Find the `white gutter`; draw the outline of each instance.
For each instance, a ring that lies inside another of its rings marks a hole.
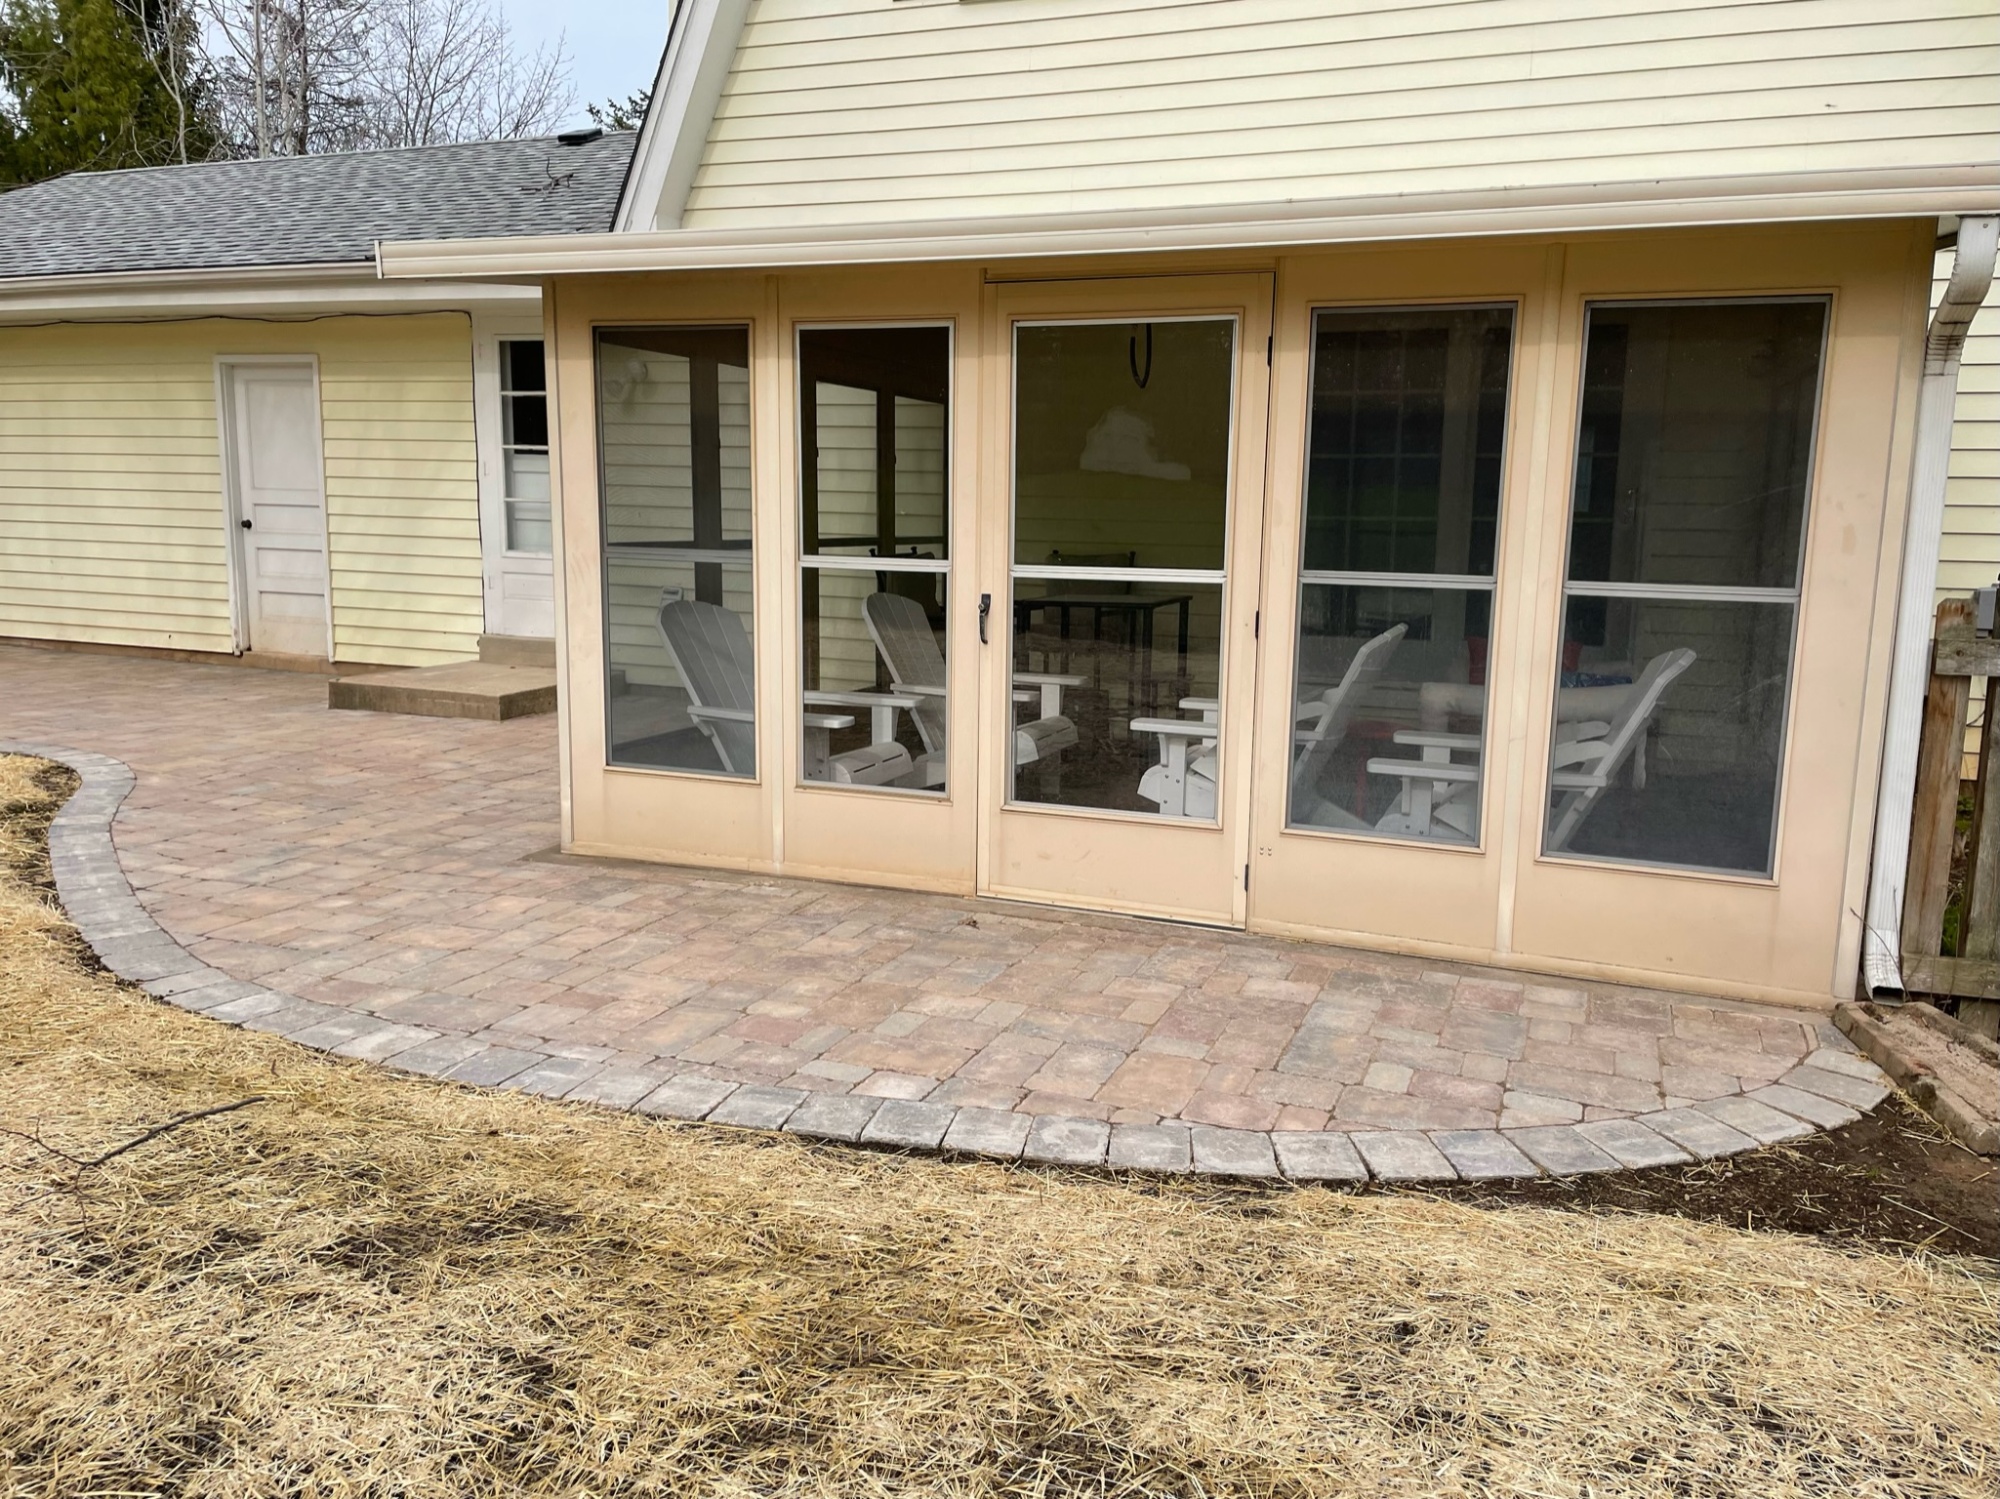
[[[715,229],[621,230],[597,234],[384,243],[377,254],[384,277],[511,276],[1013,259],[1179,250],[1269,250],[1323,244],[1936,215],[1989,209],[2000,190],[2000,175],[1989,165],[1599,184],[1137,211],[1086,212],[1007,218]]]
[[[1991,285],[2000,235],[2000,216],[1989,214],[1961,218],[1950,282],[1927,330],[1914,438],[1914,459],[1863,950],[1863,978],[1869,993],[1902,992],[1901,928],[1919,738],[1930,673],[1930,644],[1960,363],[1967,332]]]
[[[331,313],[374,313],[472,309],[517,311],[533,316],[539,304],[539,285],[481,284],[460,280],[383,282],[372,262],[341,262],[328,264],[0,278],[0,326],[52,321],[110,321],[208,316],[237,317],[301,317]]]

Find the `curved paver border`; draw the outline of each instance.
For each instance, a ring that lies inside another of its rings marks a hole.
[[[686,1121],[706,1121],[848,1143],[1043,1164],[1303,1182],[1434,1182],[1585,1173],[1680,1164],[1720,1157],[1850,1123],[1889,1093],[1882,1071],[1852,1049],[1824,1044],[1773,1084],[1739,1095],[1622,1119],[1500,1130],[1254,1131],[1172,1123],[1144,1125],[731,1082],[666,1067],[611,1067],[526,1047],[510,1047],[309,1001],[223,972],[194,957],[144,910],[121,866],[110,829],[119,807],[137,781],[130,767],[110,756],[59,746],[0,741],[0,753],[29,755],[67,765],[83,783],[59,811],[49,830],[51,866],[64,910],[107,970],[184,1009],[325,1051],[431,1077]]]

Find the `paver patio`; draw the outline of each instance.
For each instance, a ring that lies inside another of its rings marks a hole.
[[[672,1115],[910,1146],[978,1149],[1053,1161],[1339,1178],[1567,1172],[1713,1156],[1848,1120],[1884,1095],[1881,1077],[1824,1018],[1800,1011],[1531,977],[1116,917],[673,867],[570,859],[557,854],[555,721],[544,717],[493,723],[328,711],[322,677],[0,646],[0,743],[95,752],[129,764],[137,781],[124,801],[87,782],[114,820],[116,860],[89,852],[93,801],[80,797],[56,852],[65,900],[112,967],[193,1009],[414,1071]],[[158,947],[118,901],[118,869],[171,942]]]

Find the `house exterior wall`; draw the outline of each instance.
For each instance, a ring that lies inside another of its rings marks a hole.
[[[463,313],[333,318],[289,323],[234,320],[0,328],[0,636],[223,652],[233,648],[216,361],[230,355],[313,355],[318,363],[335,658],[354,663],[425,665],[471,656],[482,626],[481,566],[469,324]]]
[[[979,649],[978,599],[1008,619],[1011,342],[1006,299],[1066,298],[1073,315],[1149,316],[1147,279],[1185,275],[1179,295],[1201,297],[1197,284],[1256,279],[1266,289],[1243,306],[1273,310],[1272,355],[1239,409],[1240,438],[1264,466],[1238,495],[1235,525],[1261,526],[1247,570],[1232,562],[1232,713],[1255,713],[1255,765],[1226,772],[1222,824],[1250,878],[1245,920],[1253,930],[1602,979],[1822,1004],[1853,993],[1858,957],[1932,230],[1916,222],[1656,233],[996,266],[911,266],[833,271],[561,278],[550,297],[563,511],[565,844],[570,850],[1035,899],[1034,891],[999,877],[1009,819],[1065,820],[1047,856],[1078,861],[1158,837],[1160,823],[1018,808],[1007,801],[1008,649]],[[1826,295],[1832,307],[1788,716],[1775,872],[1768,878],[1553,857],[1539,851],[1554,693],[1562,647],[1562,597],[1586,308],[1592,300]],[[1313,309],[1505,302],[1517,310],[1483,775],[1492,798],[1477,847],[1459,849],[1285,826]],[[832,321],[953,324],[950,795],[924,798],[801,782],[795,330]],[[749,325],[759,776],[748,780],[606,766],[605,608],[600,517],[594,328],[648,323]],[[1248,317],[1244,337],[1262,352],[1263,330]],[[1154,842],[1149,856],[1170,866],[1170,845]],[[1085,901],[1139,911],[1138,901]]]
[[[1963,354],[1948,480],[1936,599],[1959,598],[2000,578],[2000,283],[1996,283],[1973,323]],[[1986,708],[1984,680],[1974,680],[1973,727],[1969,728],[1964,774],[1969,780],[1974,772],[1978,727]],[[1933,304],[1941,297],[1952,260],[1947,252],[1938,256],[1933,285]]]
[[[1111,0],[761,0],[746,23],[681,224],[697,230],[1156,209],[1500,189],[1560,189],[1621,182],[1822,173],[1990,163],[2000,142],[2000,16],[1987,0],[1743,0],[1662,5],[1655,0]]]

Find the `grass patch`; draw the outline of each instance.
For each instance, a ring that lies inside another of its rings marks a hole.
[[[312,1495],[1137,1496],[1556,1495],[1992,1495],[2000,1468],[2000,1289],[1980,1261],[1889,1255],[1661,1216],[1464,1205],[1421,1196],[1138,1182],[882,1155],[645,1119],[408,1079],[181,1013],[96,971],[48,896],[42,832],[69,783],[49,766],[0,758],[0,1121],[0,1267],[0,1494]],[[194,1121],[87,1171],[60,1158],[99,1155],[167,1119],[258,1095],[264,1103]]]

